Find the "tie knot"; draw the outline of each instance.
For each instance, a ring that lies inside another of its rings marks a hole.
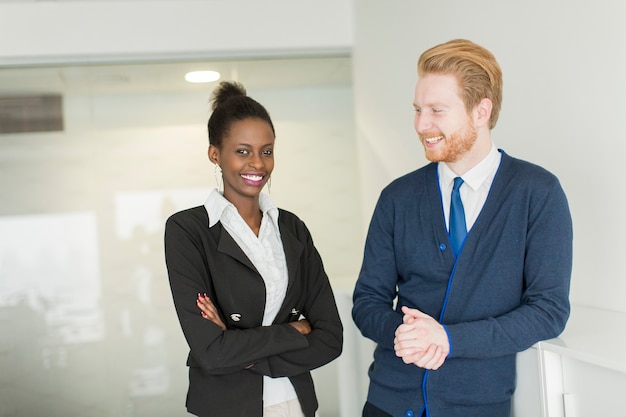
[[[453,190],[457,192],[463,183],[464,182],[462,178],[460,177],[455,177],[454,180]]]

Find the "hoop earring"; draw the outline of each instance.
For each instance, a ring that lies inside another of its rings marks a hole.
[[[217,187],[217,190],[221,192],[222,190],[223,183],[222,172],[221,167],[216,163],[214,167],[214,171],[215,179]]]

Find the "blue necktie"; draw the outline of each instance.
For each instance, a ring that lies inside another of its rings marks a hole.
[[[459,190],[464,181],[461,177],[455,177],[451,197],[449,222],[449,228],[450,240],[452,244],[455,255],[458,255],[462,244],[465,238],[467,233],[464,210],[460,195]]]

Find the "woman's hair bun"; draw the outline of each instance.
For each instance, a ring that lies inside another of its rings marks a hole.
[[[214,110],[221,105],[230,99],[234,97],[247,96],[246,90],[242,84],[238,82],[232,81],[222,81],[214,90],[211,97],[211,106],[212,110]]]
[[[222,81],[212,92],[210,101],[212,111],[207,124],[209,141],[211,145],[221,148],[222,144],[223,138],[227,136],[233,123],[252,118],[260,119],[268,123],[275,135],[274,127],[268,112],[259,102],[248,96],[245,88],[241,83],[233,81]]]

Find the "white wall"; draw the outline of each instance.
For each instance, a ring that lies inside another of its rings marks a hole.
[[[623,137],[624,103],[626,84],[626,2],[613,0],[587,1],[550,1],[534,0],[513,3],[494,0],[422,2],[364,0],[355,3],[354,85],[358,140],[361,148],[363,205],[368,218],[382,184],[425,163],[422,150],[412,126],[412,104],[416,61],[423,50],[453,38],[468,38],[490,49],[500,62],[504,75],[504,101],[500,119],[493,133],[494,142],[510,154],[542,165],[558,176],[568,196],[574,221],[574,268],[571,296],[574,303],[626,312],[626,265],[623,261],[626,243],[619,235],[626,233],[626,198],[619,184],[626,148]]]
[[[352,44],[352,17],[351,0],[321,0],[314,3],[301,0],[278,0],[266,1],[244,0],[231,1],[215,0],[85,1],[44,1],[0,3],[0,65],[48,62],[91,61],[108,61],[127,58],[144,59],[182,57],[193,58],[283,55],[341,52],[349,51]]]

